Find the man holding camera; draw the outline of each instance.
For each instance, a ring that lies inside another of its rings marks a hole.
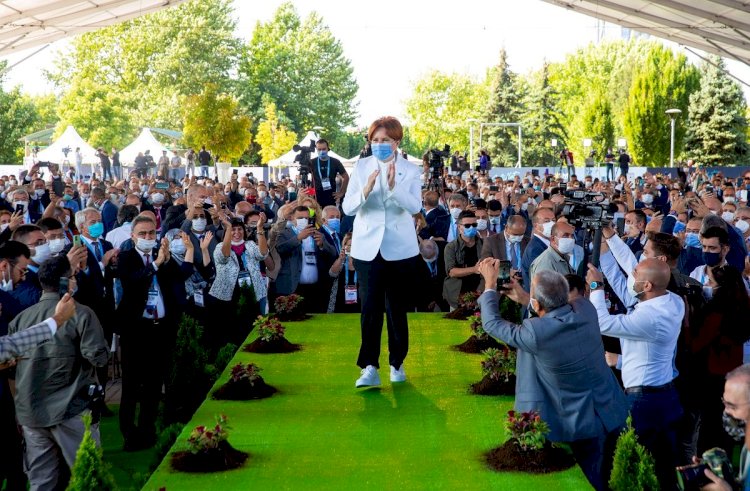
[[[31,490],[65,488],[65,483],[60,482],[60,475],[68,473],[60,469],[60,455],[68,467],[72,468],[85,429],[82,417],[96,407],[101,391],[95,368],[107,365],[109,352],[100,323],[91,308],[76,303],[73,317],[59,325],[55,336],[48,342],[40,345],[17,362],[15,403],[17,420],[22,427],[26,447],[25,458]],[[39,279],[43,292],[40,302],[20,313],[10,324],[9,333],[14,333],[54,316],[61,294],[75,292],[75,276],[66,256],[61,255],[45,262],[39,269]],[[91,428],[94,439],[99,441],[98,416],[94,415]]]
[[[311,161],[313,181],[315,186],[316,200],[323,207],[334,205],[344,197],[348,184],[349,176],[342,163],[337,159],[330,157],[328,153],[330,149],[327,140],[321,138],[316,143],[317,158]],[[342,181],[340,190],[336,192],[336,176],[340,174]]]

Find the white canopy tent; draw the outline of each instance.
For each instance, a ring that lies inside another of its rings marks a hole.
[[[90,164],[99,163],[99,159],[96,155],[96,150],[84,140],[77,132],[73,126],[68,126],[64,132],[48,147],[38,153],[36,160],[42,162],[46,161],[54,163],[62,163],[67,160],[68,162],[75,163],[75,149],[79,147],[83,157],[83,163]],[[67,158],[62,150],[67,148],[70,149]]]
[[[120,151],[120,161],[124,164],[132,164],[139,152],[145,153],[146,150],[149,150],[152,157],[158,162],[163,150],[167,150],[167,156],[171,159],[175,154],[155,138],[149,128],[144,127],[138,137],[131,143]]]

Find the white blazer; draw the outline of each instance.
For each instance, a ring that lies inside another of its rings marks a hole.
[[[379,168],[377,159],[373,156],[357,161],[342,205],[344,213],[355,217],[353,228],[351,254],[353,258],[366,261],[373,260],[379,252],[384,259],[391,261],[406,259],[418,255],[419,251],[413,216],[421,210],[421,189],[420,168],[399,156],[396,157],[396,176],[393,190],[384,189],[380,182],[384,174],[379,175],[371,192],[365,200],[363,192],[369,176]]]

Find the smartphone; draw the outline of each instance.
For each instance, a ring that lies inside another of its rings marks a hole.
[[[714,188],[711,184],[705,186],[705,191],[711,193],[715,192],[714,191]]]
[[[23,213],[25,212],[25,208],[24,205],[20,204],[17,204],[15,210],[16,213]]]
[[[58,292],[61,298],[69,291],[69,279],[66,277],[61,277],[59,281]]]
[[[155,189],[164,190],[170,189],[169,188],[169,183],[165,182],[157,182],[155,185]]]
[[[81,244],[82,244],[80,235],[74,235],[73,238],[73,246],[76,247],[81,246]]]
[[[616,218],[616,229],[617,233],[620,237],[624,235],[625,222],[625,218],[623,217],[620,217]]]
[[[489,191],[493,192],[497,192],[499,190],[497,185],[492,185],[489,187]]]
[[[504,285],[510,283],[511,274],[511,262],[508,260],[499,260],[499,269],[497,281],[498,281],[498,285]]]
[[[220,208],[223,210],[226,210],[227,206],[225,202],[222,201],[220,204]]]

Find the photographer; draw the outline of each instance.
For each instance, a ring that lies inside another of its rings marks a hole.
[[[315,160],[311,160],[313,181],[315,188],[316,199],[322,208],[331,205],[336,205],[345,195],[349,180],[349,176],[341,162],[337,159],[333,158],[328,155],[329,147],[327,140],[321,138],[316,143],[316,148],[318,155]],[[342,180],[340,190],[336,191],[336,176],[340,175]]]
[[[480,284],[480,278],[478,274],[478,264],[482,249],[483,243],[482,239],[478,237],[477,220],[474,212],[468,210],[460,212],[456,221],[458,226],[459,237],[447,244],[444,254],[446,277],[443,289],[443,297],[453,309],[457,308],[460,295],[464,293],[476,291]]]

